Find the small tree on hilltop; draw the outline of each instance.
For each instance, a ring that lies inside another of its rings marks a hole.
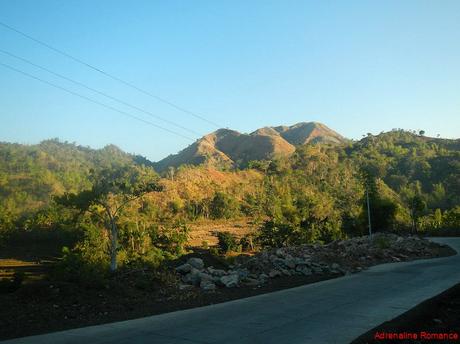
[[[93,187],[89,190],[82,191],[76,194],[69,193],[57,198],[58,203],[85,212],[90,212],[101,219],[109,234],[110,240],[110,253],[111,261],[110,268],[114,272],[117,268],[118,228],[117,223],[120,212],[127,204],[143,196],[144,194],[155,191],[162,191],[162,187],[157,184],[157,175],[151,170],[146,168],[136,167],[117,167],[119,168],[106,169],[92,175],[93,183]]]

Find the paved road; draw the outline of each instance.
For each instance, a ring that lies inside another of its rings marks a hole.
[[[442,292],[460,281],[460,255],[450,257],[402,263],[383,264],[372,268],[361,273],[291,289],[210,306],[133,320],[7,341],[1,343],[29,344],[56,343],[109,343],[113,344],[136,343],[174,344],[199,343],[348,343],[356,337],[383,322],[395,317],[425,300]],[[460,252],[460,238],[438,238],[438,242],[447,243]]]

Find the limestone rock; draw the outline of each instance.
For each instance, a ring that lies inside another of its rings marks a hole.
[[[205,291],[212,291],[216,289],[216,287],[215,283],[211,280],[210,280],[205,279],[200,282],[200,288]]]
[[[181,265],[177,267],[176,268],[175,270],[180,273],[183,274],[185,274],[191,271],[192,267],[190,264],[186,263],[186,264]]]
[[[184,283],[195,285],[199,285],[199,284],[201,280],[200,271],[194,268],[192,268],[192,270],[181,278]]]
[[[229,274],[231,275],[223,276],[220,279],[220,280],[223,285],[225,285],[225,287],[230,288],[238,286],[239,278],[237,274]]]
[[[187,261],[187,263],[196,269],[201,270],[204,268],[204,263],[202,259],[200,258],[189,258]]]

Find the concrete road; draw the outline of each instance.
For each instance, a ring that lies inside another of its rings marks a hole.
[[[136,343],[180,344],[185,343],[325,343],[348,343],[356,337],[383,322],[392,319],[423,301],[436,295],[460,282],[460,255],[450,257],[402,263],[382,264],[360,273],[291,289],[210,306],[121,322],[11,340],[2,343],[28,344],[71,343],[109,343],[113,344]],[[460,253],[460,238],[440,238],[435,241],[449,244]]]

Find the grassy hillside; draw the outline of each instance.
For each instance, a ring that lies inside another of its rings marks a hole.
[[[250,160],[266,160],[289,156],[296,150],[295,146],[303,145],[311,143],[343,143],[347,140],[323,124],[314,122],[307,123],[299,123],[292,126],[265,127],[248,134],[244,134],[228,129],[220,129],[205,136],[175,155],[171,155],[155,164],[158,171],[163,171],[170,167],[177,167],[183,164],[197,165],[202,164],[218,168],[245,167]]]
[[[201,219],[228,219],[246,217],[260,223],[267,219],[307,231],[309,240],[327,241],[337,237],[363,233],[367,230],[364,191],[366,187],[370,190],[372,219],[375,230],[431,230],[442,227],[459,228],[458,216],[460,201],[460,141],[428,138],[409,132],[398,130],[339,145],[300,145],[291,155],[267,160],[252,161],[245,170],[220,170],[208,165],[182,167],[165,171],[159,183],[164,186],[164,192],[148,194],[125,215],[126,226],[139,211],[143,213],[141,220],[150,225],[180,222],[191,222]],[[52,197],[68,192],[73,193],[90,188],[93,182],[90,177],[107,168],[144,165],[149,169],[153,165],[147,159],[125,153],[113,145],[97,150],[49,139],[37,145],[0,144],[0,227],[2,232],[39,226],[53,228],[64,210],[56,208]],[[264,128],[262,135],[272,134],[277,128]]]

